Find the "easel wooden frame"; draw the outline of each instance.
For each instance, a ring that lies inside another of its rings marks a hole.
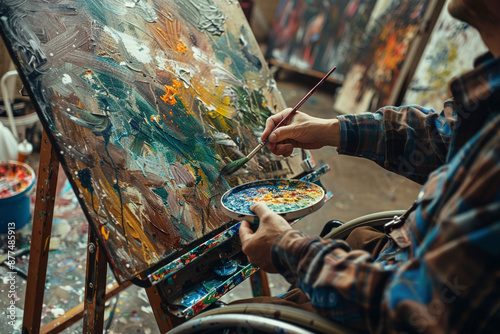
[[[59,318],[41,328],[41,317],[46,277],[50,239],[57,182],[60,163],[47,135],[44,130],[42,140],[36,198],[30,254],[26,295],[34,297],[25,299],[23,322],[23,333],[27,334],[48,333],[58,333],[83,318],[83,333],[102,333],[104,322],[104,302],[132,284],[129,282],[114,286],[105,293],[106,283],[107,261],[91,229],[89,229],[89,241],[87,251],[87,264],[84,302],[69,311]],[[163,334],[184,320],[163,312],[161,305],[161,299],[155,286],[146,289],[147,294],[160,330]]]
[[[45,131],[44,130],[42,137],[36,199],[29,262],[26,296],[34,296],[25,299],[22,334],[58,333],[72,325],[83,318],[83,333],[102,333],[104,324],[104,306],[106,301],[133,284],[129,282],[120,285],[116,284],[106,292],[107,261],[91,228],[89,228],[89,235],[87,251],[87,259],[84,302],[65,313],[64,315],[41,327],[41,317],[46,278],[50,239],[58,176],[60,163]],[[165,333],[186,320],[163,311],[161,298],[156,285],[145,289],[161,333]],[[269,296],[270,294],[266,273],[260,270],[250,278],[254,295]]]

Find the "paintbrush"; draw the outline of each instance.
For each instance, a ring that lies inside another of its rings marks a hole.
[[[327,73],[324,76],[296,105],[273,129],[269,135],[275,131],[276,129],[285,124],[307,100],[326,80],[336,69],[336,65]],[[222,175],[231,175],[246,164],[268,141],[267,139],[258,145],[245,157],[234,161],[230,163],[223,167],[220,173]]]

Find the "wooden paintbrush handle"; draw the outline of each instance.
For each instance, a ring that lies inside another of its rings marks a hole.
[[[289,120],[296,112],[307,100],[326,80],[336,69],[338,67],[334,66],[329,72],[325,74],[321,80],[301,99],[291,111],[276,125],[271,132],[272,133],[273,132],[279,127]]]

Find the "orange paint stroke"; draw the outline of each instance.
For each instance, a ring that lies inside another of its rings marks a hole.
[[[181,41],[178,41],[177,44],[176,51],[180,53],[184,53],[188,51],[188,49],[186,45]]]
[[[161,28],[157,27],[157,29],[161,37],[166,41],[168,40],[167,36],[166,35]]]
[[[163,102],[167,104],[174,105],[178,102],[177,101],[175,98],[175,94],[178,94],[178,91],[174,88],[170,86],[166,85],[164,85],[165,90],[166,94],[165,94],[160,97]]]
[[[102,227],[101,225],[101,234],[106,238],[104,239],[108,240],[110,232],[109,229],[106,234],[106,230],[103,225]]]
[[[160,97],[164,103],[172,105],[175,105],[177,102],[175,95],[179,95],[179,93],[178,89],[182,87],[182,83],[179,81],[174,79],[173,81],[172,79],[172,86],[166,85],[164,85],[165,90],[166,94],[165,94]]]

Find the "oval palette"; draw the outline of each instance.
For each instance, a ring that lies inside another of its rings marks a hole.
[[[292,220],[300,218],[319,209],[323,205],[325,193],[323,189],[314,183],[297,180],[270,179],[246,183],[233,188],[226,192],[221,198],[222,208],[225,214],[232,219],[254,221],[257,216],[250,210],[250,206],[258,202],[265,203],[275,212],[282,216],[287,220]]]

